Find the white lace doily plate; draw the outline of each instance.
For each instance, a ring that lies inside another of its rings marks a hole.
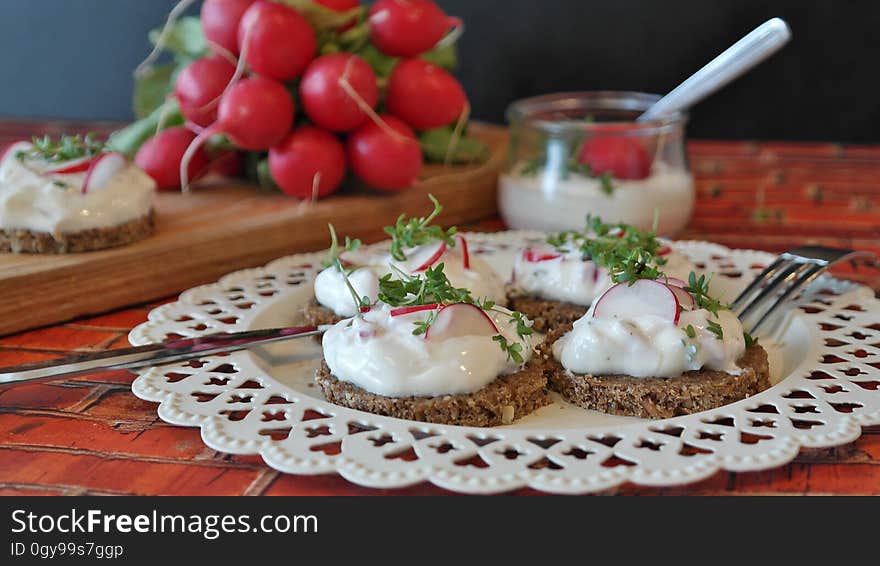
[[[205,443],[216,450],[237,454],[260,454],[270,467],[292,474],[338,473],[356,484],[385,488],[405,486],[425,481],[459,492],[494,493],[527,486],[553,493],[582,493],[607,489],[627,481],[645,485],[665,486],[702,480],[720,469],[732,471],[760,470],[788,463],[802,447],[828,447],[856,440],[862,427],[880,423],[880,303],[869,288],[825,277],[761,340],[769,352],[775,386],[751,398],[707,412],[659,421],[618,417],[582,410],[560,400],[508,426],[492,428],[443,426],[384,417],[340,407],[325,401],[311,379],[321,357],[320,344],[312,339],[295,340],[260,349],[146,370],[132,384],[137,397],[159,403],[158,415],[174,425],[199,426]],[[211,333],[300,324],[300,307],[313,296],[311,283],[324,253],[288,256],[261,268],[235,272],[217,283],[188,290],[177,301],[158,308],[130,334],[131,344],[142,345],[174,336],[197,336]],[[674,246],[706,271],[718,272],[712,285],[728,299],[773,258],[768,253],[730,249],[706,242],[678,242]],[[507,278],[515,249],[543,237],[536,233],[469,234],[469,244]]]

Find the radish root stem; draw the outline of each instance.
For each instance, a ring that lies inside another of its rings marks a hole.
[[[206,141],[210,137],[218,132],[219,129],[216,123],[201,131],[187,148],[181,159],[180,168],[181,190],[184,193],[189,193],[190,189],[189,184],[190,181],[188,173],[188,168],[191,161],[195,154]]]
[[[165,127],[169,116],[171,111],[169,102],[173,99],[173,95],[169,94],[165,99],[165,101],[161,108],[161,111],[157,123],[156,130],[154,135],[156,135],[162,131]]]
[[[249,41],[254,26],[253,22],[245,31],[243,38],[243,43],[239,58],[237,60],[233,54],[219,46],[217,46],[225,52],[220,54],[225,57],[228,55],[230,62],[235,62],[235,71],[227,84],[219,95],[209,102],[202,106],[197,108],[197,111],[204,111],[209,110],[218,105],[220,101],[229,90],[233,86],[240,80],[246,70],[246,55],[248,51]]]
[[[465,31],[465,27],[463,21],[458,18],[451,18],[453,25],[451,30],[435,44],[434,49],[443,49],[455,43]]]
[[[180,0],[171,10],[152,50],[149,54],[136,68],[134,72],[134,77],[139,78],[151,71],[156,60],[164,49],[174,24],[179,18],[191,5],[195,3],[195,0]]]
[[[338,83],[345,92],[349,96],[354,100],[360,109],[366,113],[371,120],[393,138],[401,142],[409,142],[411,140],[390,127],[358,93],[351,84],[348,79],[350,73],[351,67],[355,60],[354,56],[349,58],[342,76],[338,79]]]
[[[456,149],[461,139],[463,133],[464,127],[468,120],[471,110],[470,104],[467,101],[458,119],[452,135],[451,135],[449,143],[447,146],[444,158],[444,167],[448,167],[450,165]]]

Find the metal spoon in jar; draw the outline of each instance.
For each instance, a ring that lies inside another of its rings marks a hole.
[[[645,121],[688,108],[726,85],[769,57],[783,47],[791,39],[791,32],[786,22],[779,18],[772,18],[749,33],[688,78],[638,117],[636,121]]]

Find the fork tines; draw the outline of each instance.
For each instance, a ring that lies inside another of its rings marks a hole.
[[[840,261],[862,259],[877,261],[873,253],[811,245],[793,248],[781,254],[774,262],[761,272],[733,302],[731,308],[744,322],[749,315],[758,315],[758,308],[775,298],[774,302],[764,310],[749,332],[754,333],[768,318],[775,310],[801,288],[805,288],[819,276],[825,269]]]

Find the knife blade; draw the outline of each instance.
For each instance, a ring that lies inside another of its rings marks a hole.
[[[178,338],[158,343],[111,351],[79,354],[59,359],[0,368],[0,387],[25,382],[32,382],[86,374],[100,371],[126,369],[131,370],[154,366],[159,366],[220,353],[232,352],[292,339],[321,335],[330,325],[263,329],[228,333],[218,333],[192,338]]]

